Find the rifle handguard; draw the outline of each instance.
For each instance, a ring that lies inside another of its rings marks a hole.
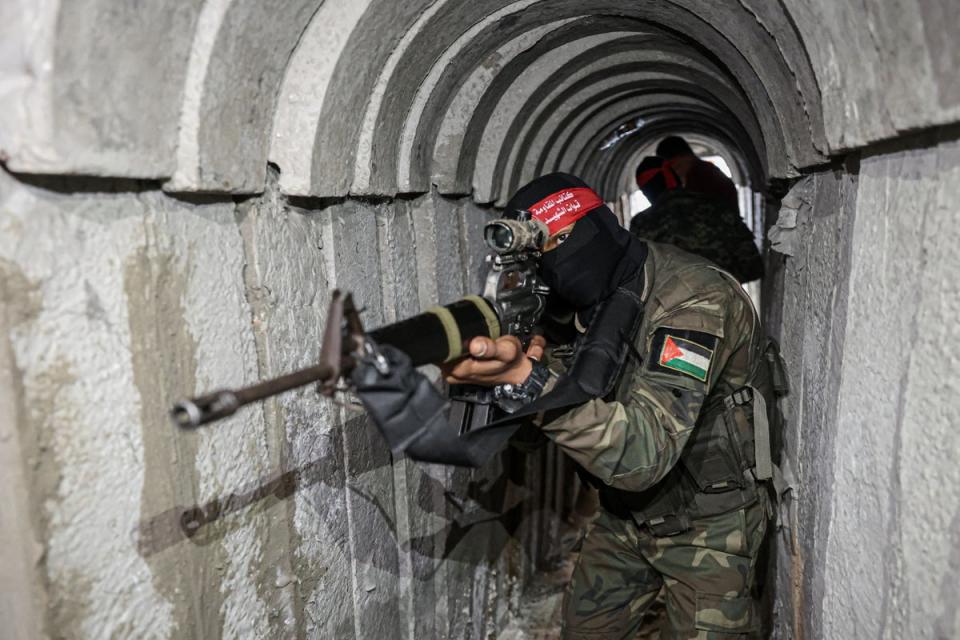
[[[449,305],[433,307],[416,316],[370,331],[369,335],[377,345],[389,345],[401,350],[410,357],[414,367],[452,361],[466,354],[469,341],[480,335],[495,340],[501,336],[500,320],[490,303],[480,296],[468,296]]]

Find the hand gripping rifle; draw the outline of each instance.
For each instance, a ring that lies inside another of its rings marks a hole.
[[[411,318],[366,333],[351,294],[335,290],[332,296],[318,364],[310,367],[240,389],[216,391],[176,403],[170,412],[173,420],[179,427],[192,428],[231,416],[241,407],[308,384],[318,383],[322,394],[332,395],[361,358],[374,356],[378,367],[388,367],[387,362],[376,351],[378,345],[390,345],[406,353],[416,366],[452,361],[466,354],[469,341],[478,335],[495,339],[506,334],[517,335],[524,343],[531,337],[544,310],[548,289],[536,274],[537,261],[548,236],[547,227],[524,210],[486,224],[484,231],[485,242],[495,252],[487,258],[489,269],[482,296],[469,296],[447,305],[434,307]]]

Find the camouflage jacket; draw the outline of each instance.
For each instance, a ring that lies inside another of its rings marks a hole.
[[[639,213],[631,220],[630,229],[633,234],[650,241],[670,244],[710,260],[733,275],[741,282],[748,282],[763,277],[763,263],[752,233],[741,218],[738,212],[723,205],[717,200],[681,189],[667,192],[653,206]]]
[[[730,276],[697,257],[667,245],[651,243],[644,274],[644,319],[634,345],[642,361],[625,370],[612,397],[595,399],[542,424],[541,430],[603,486],[630,496],[629,512],[647,511],[664,494],[695,516],[727,510],[753,501],[757,495],[748,473],[754,464],[752,415],[747,410],[728,416],[726,398],[750,383],[765,396],[773,395],[763,354],[764,342],[757,313],[740,285]],[[676,511],[677,504],[657,507],[659,513]],[[726,494],[721,503],[702,494]]]

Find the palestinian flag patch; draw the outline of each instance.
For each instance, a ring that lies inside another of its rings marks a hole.
[[[661,329],[656,332],[653,346],[656,357],[654,368],[684,374],[702,382],[707,381],[717,342],[717,337],[705,333],[667,329]]]

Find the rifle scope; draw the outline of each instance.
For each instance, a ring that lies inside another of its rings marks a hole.
[[[501,255],[529,251],[541,251],[549,235],[547,226],[541,221],[535,219],[519,220],[502,218],[486,223],[484,230],[484,238],[486,243],[492,250]]]

